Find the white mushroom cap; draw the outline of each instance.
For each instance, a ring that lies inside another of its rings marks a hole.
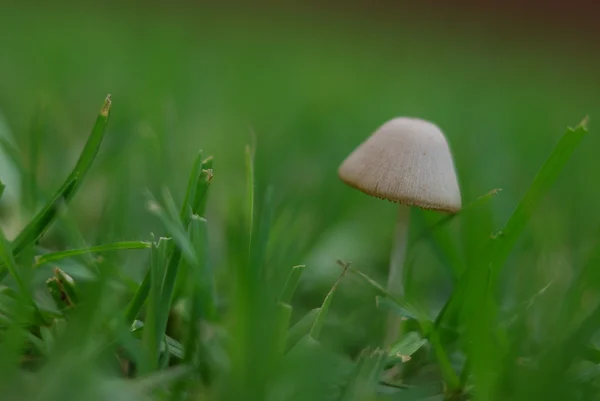
[[[437,125],[420,119],[404,117],[397,117],[385,123],[347,157],[341,165],[338,172],[342,181],[372,196],[408,205],[412,205],[427,209],[456,213],[461,209],[461,196],[451,152],[444,134]]]

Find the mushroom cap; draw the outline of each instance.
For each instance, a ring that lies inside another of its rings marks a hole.
[[[417,206],[422,208],[454,213],[461,209],[461,196],[451,152],[446,139],[439,127],[433,123],[416,118],[398,117],[387,122],[380,127],[348,156],[340,166],[338,172],[340,179],[352,187],[372,196],[403,204]]]

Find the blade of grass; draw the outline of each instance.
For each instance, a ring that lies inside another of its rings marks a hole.
[[[313,326],[317,316],[320,308],[316,308],[311,310],[305,315],[295,324],[288,330],[286,342],[286,352],[290,350],[295,345],[305,336],[310,333],[310,331]]]
[[[256,240],[252,242],[250,252],[250,275],[251,284],[256,287],[252,289],[258,291],[264,272],[267,254],[267,249],[272,219],[273,207],[272,203],[273,193],[273,188],[269,186],[266,191],[262,208],[259,221],[254,233],[253,238]]]
[[[67,194],[72,191],[76,184],[77,179],[75,178],[67,182],[60,188],[58,192],[48,205],[29,223],[13,243],[12,250],[14,256],[17,257],[30,246],[31,246],[41,237],[63,209],[65,204],[65,198]],[[7,273],[3,261],[0,265],[0,281],[4,279]],[[17,248],[14,247],[15,243]]]
[[[21,232],[12,243],[12,251],[15,256],[19,255],[24,249],[33,244],[43,236],[56,217],[57,211],[57,206],[64,203],[67,204],[73,198],[91,167],[98,153],[105,134],[106,127],[108,120],[111,103],[111,98],[108,94],[98,116],[95,125],[81,154],[75,166],[53,198],[30,222]]]
[[[204,160],[201,160],[201,155],[198,155],[190,176],[181,215],[180,217],[184,227],[189,228],[190,220],[195,216],[204,216],[206,206],[208,190],[213,178],[213,172],[212,168],[213,162],[213,157],[211,156]],[[174,250],[173,255],[173,263],[168,270],[173,275],[176,261],[179,265],[177,268],[177,275],[174,293],[174,302],[179,298],[181,293],[186,287],[186,278],[188,274],[188,264],[180,261],[180,255],[177,254],[178,250]]]
[[[200,328],[203,319],[214,314],[214,303],[212,283],[212,277],[209,277],[208,266],[208,236],[205,218],[193,215],[190,225],[190,238],[199,257],[197,265],[190,266],[190,278],[187,283],[191,303],[189,320],[185,337],[185,343],[183,359],[184,364],[192,367],[199,372],[204,385],[210,384],[210,373],[207,361],[207,353],[202,344]],[[191,382],[179,381],[174,388],[171,398],[174,401],[183,399],[185,386],[196,384]]]
[[[34,267],[36,268],[46,264],[56,262],[65,259],[85,255],[99,253],[103,253],[124,250],[128,250],[147,249],[151,248],[151,243],[144,241],[123,241],[114,243],[101,245],[80,249],[74,249],[38,255],[35,259]]]
[[[214,176],[212,169],[203,169],[197,181],[197,187],[194,198],[193,203],[193,214],[200,216],[204,216],[209,188]],[[208,162],[212,166],[212,158],[210,158]]]
[[[24,302],[32,306],[35,313],[35,317],[44,323],[44,319],[36,303],[31,290],[28,284],[22,278],[12,252],[10,244],[6,238],[2,229],[0,227],[0,259],[4,264],[8,271],[15,281],[19,290],[20,296]]]
[[[388,359],[391,359],[393,361],[400,361],[405,362],[415,353],[422,347],[427,343],[427,339],[422,338],[418,333],[414,331],[410,331],[402,336],[402,338],[397,343],[392,345],[388,353]]]
[[[202,150],[200,150],[196,157],[188,180],[188,184],[186,189],[186,193],[182,205],[180,215],[180,219],[185,227],[187,221],[191,218],[193,211],[193,200],[195,199],[195,195],[197,184],[198,178],[202,171],[203,166],[202,157]]]
[[[190,237],[196,252],[199,257],[198,264],[192,266],[190,278],[193,277],[192,290],[195,297],[195,301],[198,305],[200,315],[195,318],[199,319],[212,320],[216,318],[217,309],[216,305],[214,281],[212,271],[209,265],[209,249],[207,220],[201,216],[194,215],[190,225]]]
[[[177,277],[182,266],[181,255],[185,256],[185,249],[180,246],[173,250],[167,268],[164,287],[163,288],[163,303],[170,305],[173,301],[177,282]],[[193,215],[197,215],[199,211],[203,212],[209,187],[212,180],[212,170],[203,170],[198,178],[192,209]],[[185,238],[190,247],[190,253],[194,256],[193,260],[186,256],[186,262],[193,265],[197,265],[199,256],[195,254],[193,245],[189,239],[189,235],[187,231],[181,238]],[[177,225],[179,229],[183,229],[183,223],[172,219],[174,225]],[[171,211],[176,207],[172,204],[170,207]],[[189,226],[189,219],[186,224]],[[173,211],[169,214],[173,216]]]
[[[469,340],[469,360],[472,371],[479,373],[474,377],[476,386],[480,394],[489,394],[496,385],[497,376],[497,365],[508,350],[495,337],[506,338],[502,328],[496,328],[497,308],[493,295],[500,272],[517,241],[543,197],[554,183],[587,132],[587,118],[575,128],[568,128],[534,179],[532,183],[501,231],[490,239],[487,256],[481,259],[485,265],[472,266],[464,276],[465,282],[462,306],[463,318],[466,323]],[[491,335],[500,330],[499,336]],[[486,357],[482,357],[482,352],[488,353]]]
[[[206,227],[206,219],[196,216],[191,220],[190,233],[191,239],[199,256],[198,263],[192,266],[191,275],[192,280],[189,284],[191,295],[191,310],[185,349],[184,363],[191,364],[198,355],[199,329],[199,325],[203,318],[205,318],[209,309],[211,312],[215,305],[208,306],[204,301],[212,301],[212,292],[207,296],[205,287],[208,280],[207,274],[207,265],[208,237]]]
[[[304,269],[306,265],[299,265],[293,267],[290,272],[278,301],[286,304],[290,303]]]
[[[204,214],[205,200],[207,196],[207,192],[213,177],[212,170],[205,170],[204,167],[211,167],[213,162],[212,156],[202,162],[203,168],[199,176],[196,172],[195,166],[190,175],[189,185],[186,194],[186,199],[181,209],[180,217],[186,214],[186,209],[185,202],[189,202],[193,198],[194,200],[191,206],[191,213],[189,219],[194,214]],[[126,310],[125,318],[127,322],[132,322],[136,318],[148,295],[150,281],[148,272]],[[174,275],[176,280],[177,273],[181,260],[181,251],[176,247],[171,249],[171,255],[168,270],[170,277]]]
[[[481,196],[462,208],[459,212],[454,214],[450,214],[440,219],[436,222],[430,226],[422,230],[416,237],[416,241],[420,241],[424,240],[429,236],[431,231],[439,228],[445,225],[451,221],[470,212],[471,210],[488,201],[498,194],[503,189],[496,188]]]
[[[366,283],[370,285],[376,292],[385,297],[399,304],[399,300],[393,295],[387,291],[384,287],[364,273],[359,270],[355,269],[348,265],[347,270],[359,277]],[[345,266],[345,262],[338,261],[338,264]]]
[[[407,319],[419,320],[423,318],[421,313],[407,303],[401,305],[397,303],[386,297],[380,296],[376,296],[376,304],[378,308],[385,309],[391,311],[395,313],[402,318]]]
[[[133,323],[137,317],[145,302],[149,294],[150,288],[150,272],[147,273],[139,287],[134,296],[127,306],[124,316],[126,322]]]
[[[312,339],[318,340],[321,332],[324,326],[325,322],[333,297],[338,286],[342,279],[345,275],[350,265],[346,264],[342,272],[328,293],[317,313],[314,324],[311,328],[309,335]]]
[[[364,282],[370,286],[379,294],[376,298],[376,303],[378,307],[382,307],[394,311],[401,316],[418,320],[426,319],[424,314],[405,301],[398,298],[387,291],[384,287],[364,273],[348,265],[347,270],[361,278]],[[338,263],[344,265],[340,260]]]
[[[252,241],[252,234],[254,230],[253,224],[254,216],[255,181],[254,172],[254,148],[247,145],[245,149],[246,177],[246,216],[247,231],[250,235],[249,240],[249,247]]]
[[[285,352],[288,333],[291,318],[292,314],[292,307],[288,304],[280,302],[277,305],[277,319],[279,330],[277,337],[277,341],[276,354],[281,357]]]
[[[501,269],[509,254],[543,196],[555,181],[577,147],[588,131],[586,118],[574,128],[568,128],[534,179],[532,184],[501,231],[492,240],[488,256],[482,256],[482,260],[490,259],[491,277],[494,283]],[[449,316],[453,316],[456,309],[455,305],[463,304],[462,300],[468,288],[469,277],[462,277],[457,286],[436,319],[436,327]],[[466,276],[478,269],[468,269]]]
[[[265,399],[267,391],[268,382],[275,368],[272,344],[276,343],[276,336],[278,332],[276,317],[276,302],[277,296],[268,285],[268,278],[266,273],[267,259],[267,247],[269,239],[273,209],[272,203],[273,189],[269,186],[266,191],[257,222],[253,229],[252,240],[248,241],[246,236],[240,237],[242,246],[239,253],[247,255],[236,264],[234,314],[238,317],[234,330],[232,345],[232,382],[231,391],[236,394],[234,398],[245,394],[246,399]]]
[[[142,373],[148,373],[157,369],[160,355],[160,349],[164,336],[164,331],[159,327],[161,316],[161,289],[163,282],[164,272],[170,239],[160,238],[158,242],[153,242],[151,250],[150,283],[150,288],[148,298],[148,306],[146,312],[146,318],[144,323],[143,338],[143,343],[148,355],[147,362],[148,364],[139,368]]]
[[[495,281],[504,263],[508,257],[518,238],[525,228],[531,216],[536,209],[542,198],[550,188],[557,178],[588,131],[586,118],[574,128],[569,128],[559,141],[553,151],[535,177],[533,182],[499,234],[495,236],[492,263],[492,279]]]
[[[185,357],[185,363],[192,363],[197,355],[198,331],[198,325],[203,317],[214,314],[214,304],[212,282],[208,272],[208,251],[208,238],[205,219],[196,215],[192,215],[189,226],[189,232],[188,237],[197,258],[193,261],[185,261],[193,268],[192,303],[192,314],[190,318],[190,329]],[[158,317],[160,331],[165,332],[174,294],[177,272],[174,268],[173,259],[168,264],[162,289],[162,299]],[[209,181],[205,179],[206,186],[195,194],[203,193],[201,197],[205,197]],[[178,397],[177,391],[174,396]]]
[[[164,205],[162,205],[153,198],[152,195],[149,195],[150,199],[148,203],[148,211],[159,218],[167,230],[169,236],[173,238],[173,243],[181,253],[189,262],[194,263],[196,262],[196,256],[187,234],[187,230],[179,219],[178,214],[175,209],[175,205],[171,196],[166,187],[163,191],[163,195]],[[176,263],[180,263],[178,259]]]
[[[429,331],[428,339],[432,346],[441,371],[444,382],[450,392],[454,392],[460,388],[460,378],[453,368],[448,355],[442,345],[440,340],[438,331],[434,329]]]
[[[443,225],[438,225],[439,218],[438,213],[416,209],[418,212],[416,217],[421,219],[426,226],[436,226],[436,228],[431,230],[423,230],[429,233],[425,238],[431,249],[443,266],[447,266],[451,277],[455,283],[465,271],[465,265],[459,254],[454,237]],[[412,249],[416,249],[413,245]]]
[[[386,356],[385,351],[377,349],[373,351],[363,351],[355,368],[353,376],[340,399],[342,401],[359,401],[376,399],[376,395],[380,376],[385,366]]]

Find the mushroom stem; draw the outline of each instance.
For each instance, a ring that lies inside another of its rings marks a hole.
[[[409,231],[410,213],[409,207],[405,205],[400,205],[398,209],[390,262],[388,282],[388,292],[394,296],[402,297],[404,294],[404,268]],[[385,344],[387,347],[397,340],[400,334],[401,317],[391,311],[388,316]]]

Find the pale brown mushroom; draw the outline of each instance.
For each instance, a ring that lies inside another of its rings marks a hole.
[[[403,295],[403,284],[402,279],[409,224],[409,205],[449,213],[457,213],[461,208],[461,196],[451,152],[447,140],[438,126],[430,122],[415,118],[399,117],[386,122],[350,154],[339,167],[339,176],[346,184],[372,196],[400,203],[396,227],[388,281],[388,292],[397,295]],[[395,340],[398,333],[399,320],[393,318],[388,329],[387,343]]]

